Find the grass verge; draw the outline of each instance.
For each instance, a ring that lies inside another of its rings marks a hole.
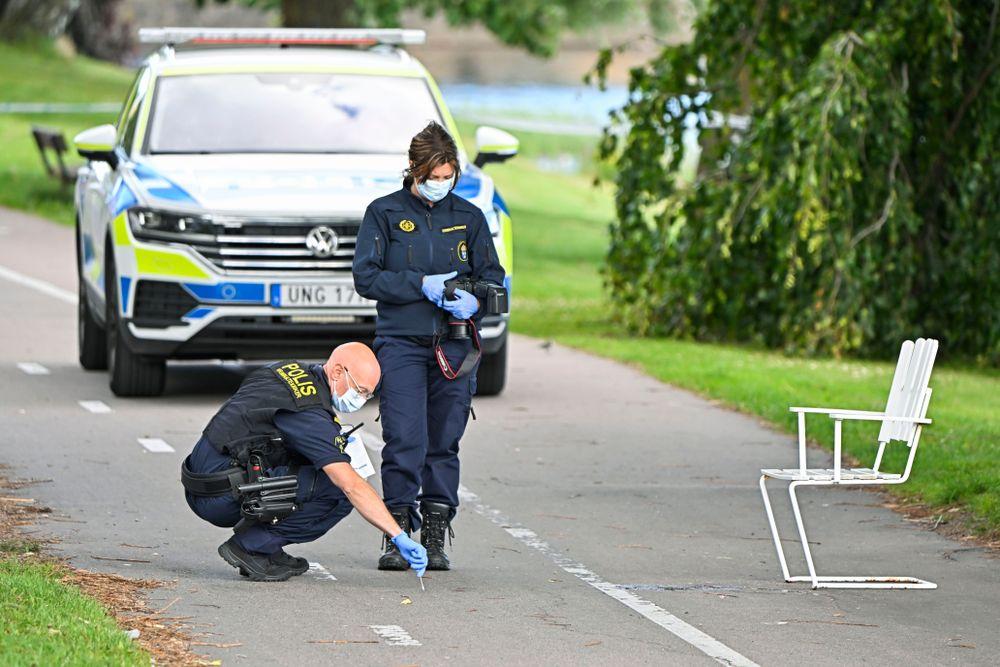
[[[82,594],[78,589],[63,584],[61,568],[54,564],[7,556],[0,559],[0,588],[5,592],[0,604],[0,617],[5,618],[3,631],[0,635],[0,651],[5,665],[84,664],[150,665],[149,656],[132,642],[106,613],[97,601]]]
[[[143,591],[161,586],[160,582],[132,579],[73,568],[43,553],[45,543],[25,537],[18,529],[51,512],[17,491],[31,485],[32,481],[13,481],[4,476],[5,468],[0,464],[0,617],[3,621],[0,631],[0,663],[11,667],[42,665],[150,665],[151,659],[157,663],[187,665],[206,664],[203,658],[190,651],[190,639],[177,621],[147,610]],[[140,630],[138,643],[125,634],[124,629]]]

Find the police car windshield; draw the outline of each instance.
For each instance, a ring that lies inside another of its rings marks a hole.
[[[406,154],[412,136],[433,119],[441,122],[440,114],[425,80],[421,78],[324,73],[283,73],[210,74],[160,77],[155,91],[147,152],[154,154],[231,153],[377,153]]]

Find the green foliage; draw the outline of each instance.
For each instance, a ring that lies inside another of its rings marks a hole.
[[[709,3],[698,18],[692,43],[666,47],[652,62],[631,72],[629,103],[615,114],[601,144],[601,155],[617,163],[616,221],[612,224],[605,279],[621,319],[638,332],[708,340],[749,342],[805,353],[894,355],[902,338],[920,335],[940,337],[944,353],[1000,363],[1000,163],[994,157],[1000,142],[1000,48],[996,45],[999,0],[873,0],[774,2],[741,0]],[[684,126],[693,124],[699,133],[701,167],[693,184],[677,179]],[[746,133],[734,131],[732,114],[750,117]]]

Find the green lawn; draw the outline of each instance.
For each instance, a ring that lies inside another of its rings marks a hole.
[[[697,392],[764,419],[789,432],[795,429],[788,405],[818,405],[862,409],[882,408],[893,366],[889,363],[799,359],[763,350],[662,339],[637,339],[624,336],[611,322],[599,272],[606,246],[607,226],[613,215],[610,190],[593,188],[592,139],[520,133],[522,155],[506,164],[488,166],[513,212],[516,250],[512,324],[516,332],[550,339],[635,365],[654,377]],[[931,382],[935,392],[929,413],[936,422],[926,430],[912,479],[897,492],[940,508],[960,505],[969,511],[971,529],[1000,538],[1000,373],[939,365]],[[132,76],[123,69],[82,59],[65,60],[46,47],[40,51],[0,44],[0,90],[4,101],[112,101],[121,99]],[[35,212],[68,224],[73,221],[68,192],[43,177],[28,131],[33,121],[65,128],[68,134],[111,118],[74,116],[62,118],[0,115],[0,203]],[[845,428],[845,450],[866,463],[875,455],[872,443],[876,426]],[[537,168],[536,159],[565,153],[578,157],[584,168],[579,175],[546,173]],[[825,416],[810,420],[810,433],[829,447],[832,428]],[[897,444],[888,453],[887,465],[899,464],[905,454]],[[459,122],[467,147],[472,151],[473,124]],[[790,446],[786,464],[795,464],[795,452]],[[761,465],[780,465],[784,461],[762,461]]]
[[[56,665],[150,665],[150,656],[127,637],[97,601],[82,594],[77,588],[61,583],[58,565],[0,555],[0,617],[3,621],[0,631],[0,662],[7,666]]]
[[[120,67],[83,58],[66,58],[58,54],[49,44],[42,42],[15,44],[0,42],[0,102],[122,102],[133,77],[132,72]],[[0,205],[26,210],[66,224],[73,224],[72,186],[64,186],[46,175],[30,132],[32,124],[62,129],[68,141],[81,130],[104,123],[114,123],[115,114],[54,115],[50,114],[0,114]],[[83,161],[74,154],[68,157],[74,165]]]

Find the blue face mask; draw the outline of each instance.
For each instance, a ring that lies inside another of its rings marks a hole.
[[[347,384],[347,391],[341,396],[337,394],[335,387],[331,386],[331,396],[332,402],[337,412],[354,412],[360,410],[367,403],[367,398],[361,395],[357,390],[350,386],[350,381]],[[345,382],[350,377],[349,373],[345,370]]]
[[[433,202],[437,202],[441,200],[451,191],[454,181],[454,176],[444,181],[426,180],[417,184],[417,190],[427,200]]]

